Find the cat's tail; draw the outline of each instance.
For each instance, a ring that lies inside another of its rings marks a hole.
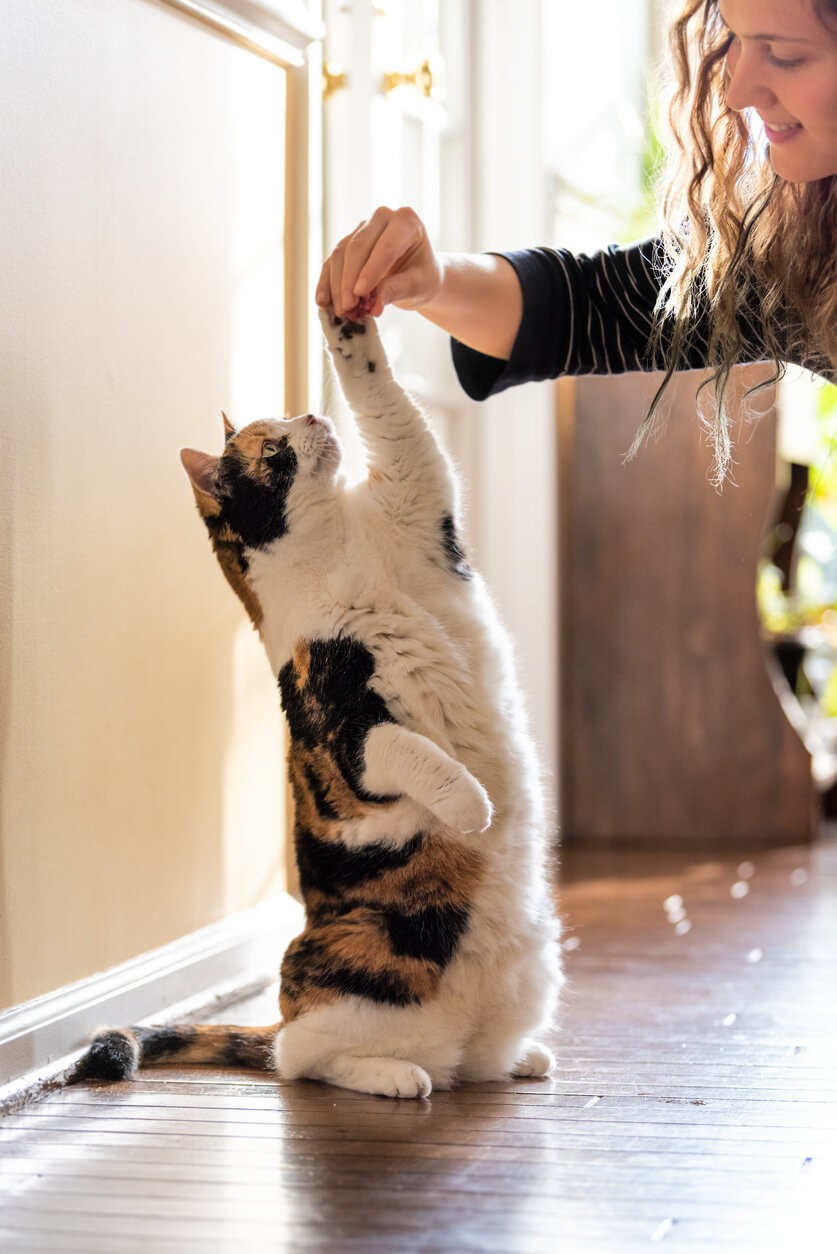
[[[118,1081],[132,1078],[139,1068],[157,1065],[192,1066],[207,1066],[273,1071],[273,1048],[282,1023],[267,1027],[224,1025],[139,1026],[106,1030],[96,1035],[87,1051],[71,1070],[67,1078],[67,1083],[78,1083],[90,1080]]]

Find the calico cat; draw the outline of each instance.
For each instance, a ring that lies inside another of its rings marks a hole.
[[[457,481],[424,416],[392,376],[373,320],[342,320],[324,311],[323,329],[346,399],[354,412],[367,454],[368,478],[352,487],[341,478],[341,449],[330,421],[312,416],[253,423],[236,433],[225,417],[226,445],[221,458],[183,449],[181,456],[219,563],[261,636],[277,680],[290,732],[289,772],[295,803],[295,848],[307,918],[303,932],[290,944],[281,965],[280,1024],[271,1028],[189,1027],[123,1029],[96,1038],[78,1076],[124,1077],[153,1061],[275,1067],[282,1078],[308,1077],[366,1093],[417,1098],[459,1082],[546,1075],[553,1058],[538,1036],[550,1027],[561,979],[546,824],[537,761],[527,733],[510,648],[481,579],[468,563],[459,539]]]

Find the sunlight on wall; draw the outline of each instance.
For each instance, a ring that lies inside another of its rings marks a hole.
[[[274,70],[272,74],[282,84],[271,98],[269,111],[264,108],[264,84],[246,59],[238,62],[230,75],[229,92],[230,125],[237,140],[228,191],[233,202],[229,249],[229,275],[232,288],[229,375],[231,419],[240,426],[259,417],[281,416],[284,409],[284,309],[284,166],[280,153],[274,153],[276,138],[284,133],[286,104],[283,76]]]
[[[11,332],[1,377],[5,481],[0,516],[0,1005],[23,1001],[152,949],[247,906],[272,887],[282,858],[283,782],[278,697],[257,638],[217,567],[176,453],[181,445],[221,451],[220,407],[281,413],[283,393],[283,191],[285,74],[164,6],[137,0],[33,6],[26,0],[6,0],[0,66],[6,96],[0,154],[17,176],[4,184],[0,309]]]
[[[224,875],[226,909],[238,909],[255,904],[283,886],[284,864],[283,818],[285,789],[284,737],[277,684],[260,641],[249,622],[243,621],[232,642],[232,698],[228,721],[228,743],[224,771]]]
[[[284,133],[286,101],[282,77],[273,71],[276,89],[266,110],[263,83],[246,59],[235,64],[230,76],[228,105],[232,129],[237,138],[230,186],[231,214],[229,245],[229,366],[227,411],[236,428],[262,417],[284,415],[284,163],[275,151],[276,138]],[[231,643],[231,704],[227,729],[228,745],[224,769],[224,896],[227,910],[254,904],[283,886],[285,850],[285,774],[283,728],[277,687],[258,636],[242,613],[242,621]]]

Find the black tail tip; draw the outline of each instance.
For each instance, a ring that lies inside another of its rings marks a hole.
[[[139,1045],[131,1033],[117,1030],[102,1032],[94,1038],[88,1051],[79,1062],[72,1076],[72,1082],[91,1080],[122,1081],[133,1077],[138,1067],[139,1059]]]

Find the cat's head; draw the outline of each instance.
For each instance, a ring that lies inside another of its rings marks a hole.
[[[223,526],[236,535],[247,548],[261,549],[289,532],[293,514],[304,507],[307,500],[319,494],[315,490],[333,482],[341,461],[341,449],[330,420],[309,415],[296,418],[257,421],[236,432],[224,414],[225,448],[220,458],[188,448],[181,450],[181,461],[191,481],[199,511],[212,532]]]
[[[258,627],[260,616],[254,612],[252,592],[246,582],[247,550],[262,550],[300,525],[314,504],[330,494],[342,460],[341,449],[330,420],[309,415],[295,418],[257,421],[236,432],[224,414],[225,448],[219,457],[187,448],[181,449],[181,461],[191,481],[198,509],[206,524],[222,569]]]

